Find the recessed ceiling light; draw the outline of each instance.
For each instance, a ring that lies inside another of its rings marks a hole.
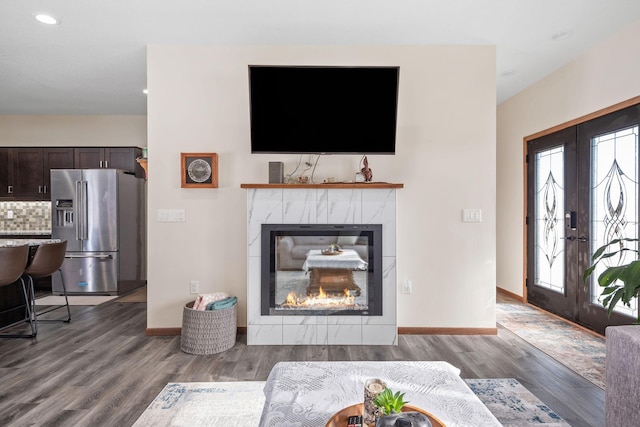
[[[554,41],[561,41],[567,39],[571,36],[571,32],[569,31],[563,31],[553,34],[552,39]]]
[[[36,20],[44,24],[53,25],[59,24],[59,21],[55,18],[49,15],[45,14],[36,14],[35,17]]]
[[[148,89],[144,88],[146,89],[143,89],[142,91],[145,95],[148,94]]]

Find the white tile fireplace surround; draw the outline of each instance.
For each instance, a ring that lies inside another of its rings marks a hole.
[[[402,184],[325,184],[315,185],[243,184],[242,188],[247,189],[248,222],[247,323],[247,345],[397,345],[396,299],[396,189],[402,188]],[[382,224],[383,302],[383,316],[313,315],[301,315],[267,316],[261,315],[261,224]]]

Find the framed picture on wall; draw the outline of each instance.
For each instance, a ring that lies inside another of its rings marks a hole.
[[[181,153],[181,188],[218,188],[218,168],[217,153]]]

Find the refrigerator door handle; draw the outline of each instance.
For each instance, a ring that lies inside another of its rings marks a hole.
[[[81,181],[75,181],[75,211],[76,209],[75,216],[76,220],[75,229],[75,234],[76,240],[82,240],[82,225],[83,215],[81,215],[82,209],[82,202],[81,198],[82,196],[81,185]]]
[[[111,254],[99,254],[101,255],[93,254],[89,254],[85,253],[79,254],[70,254],[68,253],[64,255],[66,259],[73,259],[90,258],[105,259],[109,259],[113,258]]]
[[[82,201],[83,217],[82,221],[83,225],[83,232],[82,236],[83,240],[88,240],[88,200],[88,181],[82,181]]]

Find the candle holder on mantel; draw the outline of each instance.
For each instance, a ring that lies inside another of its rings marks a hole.
[[[145,173],[145,179],[148,179],[148,159],[146,158],[139,158],[135,160],[140,164],[140,165],[143,169]]]

